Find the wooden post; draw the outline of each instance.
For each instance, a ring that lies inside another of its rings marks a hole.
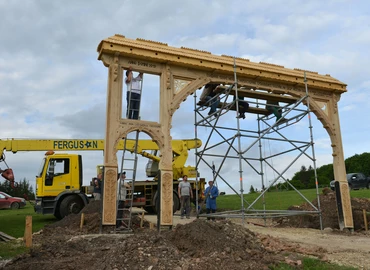
[[[32,216],[26,216],[25,230],[24,239],[26,247],[28,247],[28,248],[32,246]]]
[[[84,213],[81,213],[80,225],[80,229],[81,231],[84,224]]]
[[[365,231],[368,231],[368,226],[367,217],[367,213],[365,209],[363,209],[363,214],[365,227]]]
[[[143,208],[142,207],[142,211],[140,224],[140,228],[143,228],[144,217],[144,213],[145,213]]]
[[[154,225],[151,221],[149,224],[150,228],[150,230],[153,230],[154,229]]]

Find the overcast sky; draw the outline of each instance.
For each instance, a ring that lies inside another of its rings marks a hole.
[[[252,1],[192,0],[182,1],[164,0],[78,1],[25,0],[21,1],[0,0],[1,34],[0,51],[1,123],[0,138],[103,138],[105,129],[107,69],[97,58],[96,48],[101,40],[118,33],[132,39],[141,38],[164,42],[176,47],[186,47],[209,51],[218,55],[224,54],[247,58],[255,62],[266,62],[328,74],[347,84],[348,92],[342,95],[339,108],[345,158],[368,151],[370,144],[368,137],[370,124],[367,120],[369,104],[370,71],[368,62],[370,58],[370,5],[368,1],[326,1],[276,0]],[[17,181],[26,178],[33,184],[44,152],[7,154],[6,161],[13,168]],[[173,139],[194,138],[194,126],[193,97],[189,97],[175,114],[171,132]],[[157,121],[159,109],[159,77],[144,75],[142,119]],[[329,138],[321,124],[313,116],[313,132],[317,166],[332,163],[332,151]],[[95,165],[102,164],[103,152],[81,152],[84,162],[84,184],[88,183],[96,172]],[[239,191],[239,162],[233,159],[226,162],[222,170],[223,177],[233,187]],[[242,164],[244,188],[248,192],[250,185],[261,189],[261,179],[252,173],[251,167]],[[310,132],[307,119],[290,127],[289,135],[295,134],[300,139],[310,141]],[[263,142],[262,150],[267,156],[285,148],[276,142]],[[290,164],[294,157],[269,159],[280,173]],[[302,165],[312,165],[306,160],[299,160],[283,175],[289,179]],[[248,115],[247,119],[240,122],[243,128],[256,130],[256,115]],[[235,113],[230,112],[220,119],[221,123],[236,125]],[[204,143],[211,129],[200,127],[197,133]],[[200,174],[209,179],[213,173],[203,163],[200,167]],[[144,169],[146,160],[140,160],[138,179],[145,179]],[[266,182],[271,181],[278,173],[266,170]],[[222,160],[218,158],[208,158],[208,162],[219,166]],[[188,165],[195,165],[194,152],[190,152]],[[230,193],[230,189],[219,180],[220,189]],[[258,154],[258,147],[251,147],[250,156]],[[250,144],[243,139],[243,150]],[[224,153],[227,146],[222,146],[220,153]],[[221,141],[214,135],[211,141]],[[233,133],[224,133],[229,138]]]

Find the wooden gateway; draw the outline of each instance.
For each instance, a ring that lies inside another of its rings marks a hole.
[[[129,39],[122,35],[115,35],[101,41],[97,49],[100,59],[108,69],[108,77],[106,123],[104,158],[105,171],[104,175],[103,218],[103,225],[113,225],[116,221],[116,209],[117,143],[129,133],[136,130],[146,133],[158,144],[161,154],[161,160],[159,166],[161,173],[161,215],[160,225],[173,225],[172,200],[172,155],[170,131],[173,114],[187,97],[206,84],[212,82],[232,85],[234,81],[234,58],[226,55],[214,55],[209,52],[183,47],[179,48],[171,47],[164,43],[141,39]],[[349,190],[346,175],[338,108],[337,104],[342,93],[346,92],[346,84],[328,75],[321,75],[316,72],[284,68],[283,66],[261,62],[255,63],[243,58],[235,58],[238,86],[246,88],[238,94],[243,96],[264,99],[273,99],[287,103],[292,102],[306,95],[304,77],[305,72],[309,91],[309,100],[310,108],[321,122],[328,133],[331,141],[335,179],[339,181],[340,202],[343,211],[339,215],[340,228],[353,228],[353,222]],[[123,70],[127,70],[130,66],[136,71],[160,76],[160,113],[159,122],[143,121],[122,118],[122,102],[124,78]],[[248,112],[264,114],[263,109],[250,107]],[[247,89],[265,90],[259,92]]]

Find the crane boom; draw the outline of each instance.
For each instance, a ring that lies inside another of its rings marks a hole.
[[[96,151],[104,151],[104,139],[16,139],[11,139],[0,140],[0,156],[3,156],[4,150],[16,153],[19,151]],[[183,140],[172,140],[173,162],[173,173],[174,179],[179,179],[184,174],[189,174],[193,175],[196,173],[195,168],[190,166],[184,167],[188,157],[188,150],[200,147],[202,144],[201,140],[197,139],[185,139]],[[148,177],[156,177],[158,170],[158,165],[160,161],[160,157],[156,155],[159,151],[159,148],[156,142],[152,140],[139,140],[137,147],[135,147],[136,141],[128,139],[126,142],[126,150],[134,153],[136,148],[137,153],[149,159],[146,171]],[[116,147],[119,150],[123,150],[124,146],[124,140],[120,140]],[[151,153],[145,152],[149,150],[153,152]]]
[[[19,151],[50,151],[48,150],[57,151],[89,151],[104,150],[104,139],[14,139],[10,139],[0,140],[0,156],[2,156],[4,150],[16,153]],[[186,139],[182,140],[172,140],[172,147],[175,153],[182,148],[191,149],[197,148],[201,146],[201,141],[197,139]],[[137,150],[139,154],[146,150],[159,150],[158,145],[152,140],[139,140]],[[135,148],[135,140],[128,139],[126,143],[126,150],[133,152]],[[122,140],[117,144],[117,149],[122,150],[124,146],[124,141]]]

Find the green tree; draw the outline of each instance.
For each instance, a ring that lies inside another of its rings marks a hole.
[[[10,182],[9,181],[5,181],[2,183],[0,183],[0,191],[2,191],[12,196],[17,197],[25,198],[31,200],[35,199],[35,195],[33,189],[33,188],[29,183],[29,181],[24,178],[23,180],[14,184],[14,187],[12,187]]]
[[[252,184],[249,191],[250,195],[251,193],[255,193],[256,192]]]

